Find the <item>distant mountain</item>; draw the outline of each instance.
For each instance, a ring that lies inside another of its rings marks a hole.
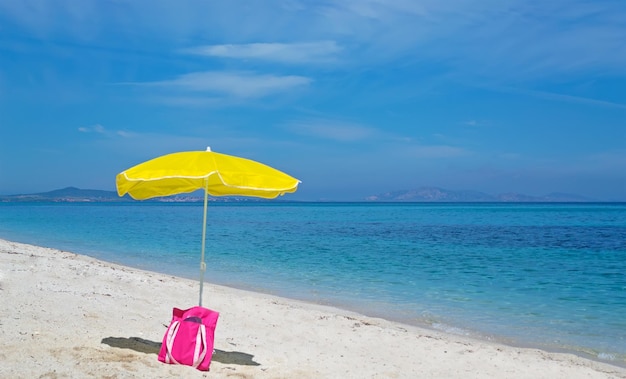
[[[531,196],[514,193],[507,193],[503,194],[500,194],[496,196],[497,201],[508,202],[592,202],[597,200],[582,196],[573,194],[559,193],[551,193],[547,195],[536,197],[538,196]]]
[[[116,192],[112,191],[81,189],[74,187],[66,187],[68,188],[59,189],[47,192],[31,194],[24,194],[4,196],[0,196],[0,202],[121,202],[133,200],[128,197],[129,196],[119,197]]]
[[[458,191],[450,190],[434,187],[421,187],[416,189],[390,192],[370,196],[365,199],[366,201],[395,202],[590,202],[595,200],[578,195],[559,193],[553,193],[543,196],[532,196],[515,193],[508,193],[492,195],[477,191]]]
[[[373,202],[592,202],[596,200],[577,195],[560,193],[553,193],[543,196],[530,196],[517,193],[508,193],[492,195],[477,191],[456,191],[433,187],[421,187],[416,189],[390,192],[370,196],[362,200]],[[64,188],[42,193],[0,196],[0,202],[128,202],[135,201],[127,195],[119,197],[115,191],[84,189],[73,187]],[[195,193],[149,199],[147,202],[164,202],[191,203],[203,201],[203,194]],[[214,202],[266,202],[270,200],[247,197],[209,197],[209,201]]]
[[[127,202],[136,201],[128,195],[121,197],[114,191],[97,190],[87,189],[81,189],[74,187],[65,188],[41,193],[0,196],[0,202]],[[203,195],[195,195],[193,193],[164,197],[159,197],[146,200],[146,202],[166,202],[171,203],[175,202],[180,203],[184,202],[188,203],[203,202],[204,198]],[[209,197],[209,201],[214,202],[252,202],[267,201],[269,200],[244,197]]]

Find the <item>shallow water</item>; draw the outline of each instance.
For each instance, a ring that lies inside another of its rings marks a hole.
[[[626,265],[626,204],[459,204],[267,203],[213,203],[209,205],[206,256],[208,281],[305,300],[340,306],[372,315],[515,344],[536,346],[548,349],[566,349],[623,365],[626,361]],[[191,278],[198,278],[202,225],[202,204],[125,203],[121,204],[7,204],[0,204],[0,238],[62,249],[128,265]]]

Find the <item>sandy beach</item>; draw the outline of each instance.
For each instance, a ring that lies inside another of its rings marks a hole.
[[[68,252],[0,240],[0,361],[0,378],[307,378],[626,378],[626,369],[572,355],[506,346],[372,318],[333,308],[219,286],[205,284],[203,305],[220,313],[215,338],[215,351],[210,372],[201,372],[186,366],[165,365],[157,360],[157,354],[173,308],[188,308],[197,304],[198,282],[117,265]]]

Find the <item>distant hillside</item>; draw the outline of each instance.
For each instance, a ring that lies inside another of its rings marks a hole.
[[[0,202],[128,202],[137,201],[126,195],[120,198],[115,191],[96,190],[88,189],[81,189],[74,187],[68,187],[47,192],[31,194],[24,194],[4,196],[0,196]],[[179,203],[186,202],[191,203],[204,201],[203,195],[195,195],[192,193],[165,197],[159,197],[147,200],[145,202],[166,202],[170,203],[175,202]],[[269,201],[265,199],[261,199],[245,197],[209,197],[209,201],[214,202],[248,202]]]
[[[118,202],[131,201],[130,197],[119,197],[116,192],[112,191],[81,189],[73,187],[66,187],[68,188],[59,189],[47,192],[31,194],[24,194],[4,196],[0,196],[0,202]]]
[[[456,191],[433,187],[421,187],[416,189],[390,192],[370,196],[364,199],[355,199],[355,201],[386,202],[592,202],[596,200],[572,194],[554,193],[543,196],[531,196],[515,193],[492,195],[477,191]],[[115,191],[96,190],[69,187],[41,193],[0,196],[0,202],[130,202],[135,201],[127,195],[119,197]],[[185,194],[150,199],[146,202],[182,202],[191,203],[204,201],[201,191],[197,193]],[[209,197],[210,202],[265,202],[270,200],[247,197]]]
[[[595,200],[578,195],[558,193],[553,193],[543,196],[532,196],[515,193],[509,193],[492,195],[477,191],[456,191],[433,187],[421,187],[416,189],[390,192],[370,196],[365,199],[366,201],[395,202],[590,202]]]

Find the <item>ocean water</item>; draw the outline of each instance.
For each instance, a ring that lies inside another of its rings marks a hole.
[[[266,202],[260,203],[213,203],[209,204],[206,249],[207,281],[292,298],[332,305],[387,319],[517,345],[569,351],[622,366],[626,365],[626,204],[472,204],[300,203]],[[66,250],[121,264],[191,278],[198,278],[203,211],[202,204],[148,203],[98,204],[30,204],[0,203],[0,238]],[[210,307],[210,293],[205,292],[204,305]]]

